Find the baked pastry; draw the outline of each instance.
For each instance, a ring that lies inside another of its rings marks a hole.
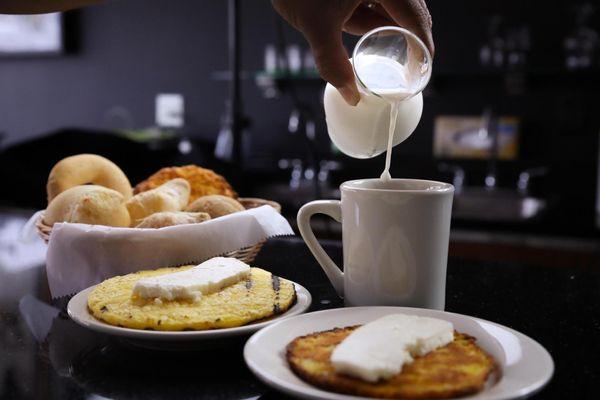
[[[170,212],[161,212],[155,213],[143,219],[136,227],[139,228],[160,228],[168,226],[198,223],[206,221],[211,219],[210,215],[204,212],[190,212],[174,211]]]
[[[455,332],[453,341],[445,346],[436,349],[421,357],[416,357],[412,363],[404,365],[400,373],[387,380],[376,382],[370,382],[337,373],[330,361],[330,357],[335,347],[360,326],[350,326],[311,334],[297,338],[288,345],[286,357],[289,364],[294,373],[304,380],[319,387],[336,392],[359,396],[382,398],[420,399],[457,397],[475,393],[483,389],[488,378],[497,368],[495,361],[476,344],[476,339],[466,334]]]
[[[196,212],[201,212],[208,213],[211,218],[216,218],[236,212],[245,210],[243,205],[233,198],[221,195],[209,195],[207,196],[203,196],[197,199],[187,206],[185,211]]]
[[[49,175],[47,183],[47,197],[49,203],[59,194],[68,189],[75,186],[92,184],[106,187],[115,190],[123,195],[126,201],[132,196],[132,188],[128,179],[121,169],[111,161],[101,156],[93,154],[80,154],[65,158],[58,162],[52,169]]]
[[[130,223],[130,217],[126,207],[123,195],[117,191],[96,185],[83,185],[70,188],[62,192],[51,201],[44,213],[43,222],[50,226],[57,222],[66,222],[113,226],[118,227],[127,227]]]
[[[154,189],[137,194],[127,201],[126,205],[131,218],[132,225],[140,224],[141,220],[154,213],[168,211],[181,211],[188,203],[190,192],[190,187],[188,183],[185,179],[178,178],[169,181]]]
[[[153,189],[174,178],[181,178],[185,179],[189,182],[191,189],[190,202],[194,201],[199,197],[214,194],[218,194],[234,198],[237,198],[237,194],[225,179],[225,178],[211,170],[194,165],[189,165],[178,167],[169,167],[163,168],[144,181],[136,185],[134,189],[134,193],[141,193]]]
[[[96,318],[110,324],[129,328],[171,331],[212,329],[236,327],[277,314],[285,312],[294,304],[296,297],[294,284],[259,268],[251,268],[249,279],[241,281],[212,294],[203,295],[200,301],[178,300],[156,302],[150,299],[132,297],[133,287],[140,278],[167,274],[191,268],[192,266],[175,268],[164,268],[152,271],[144,271],[108,279],[95,287],[88,297],[88,308]]]

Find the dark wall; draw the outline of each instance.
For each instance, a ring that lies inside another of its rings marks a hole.
[[[68,36],[77,43],[76,50],[59,57],[15,59],[0,59],[0,130],[13,142],[66,126],[101,128],[142,128],[154,124],[154,96],[161,92],[183,92],[186,102],[186,128],[192,135],[209,139],[215,138],[227,96],[227,82],[213,79],[214,73],[227,69],[227,5],[225,1],[195,0],[122,0],[86,8],[72,15],[67,14]],[[452,2],[430,0],[437,51],[432,85],[426,101],[423,121],[415,134],[397,150],[400,154],[430,157],[434,115],[441,113],[477,114],[488,104],[498,111],[522,116],[529,127],[522,155],[529,158],[546,157],[527,142],[539,135],[555,137],[562,157],[579,158],[581,136],[586,135],[598,125],[588,126],[595,102],[582,97],[578,93],[591,89],[586,82],[552,87],[566,78],[562,73],[551,75],[562,68],[562,38],[572,25],[572,1],[485,1],[467,0]],[[506,26],[525,24],[531,26],[533,47],[530,68],[543,74],[542,90],[526,90],[520,95],[506,95],[501,71],[483,71],[478,61],[478,49],[485,37],[490,14],[503,14]],[[252,147],[255,152],[291,152],[299,146],[285,134],[291,103],[287,96],[276,100],[264,100],[251,78],[243,84],[245,111],[252,119]],[[276,16],[268,0],[242,0],[242,64],[245,71],[256,71],[262,68],[264,45],[276,42]],[[306,98],[322,116],[320,85],[305,90]],[[306,45],[300,34],[284,24],[284,33],[289,42]],[[131,118],[129,123],[113,116],[121,108],[127,110]]]
[[[202,32],[213,32],[213,37],[226,31],[222,22],[226,16],[224,7],[202,7],[201,2],[185,2],[137,1],[114,1],[100,6],[87,8],[76,14],[66,16],[67,23],[77,19],[78,29],[68,31],[66,35],[77,35],[78,48],[75,53],[51,58],[1,60],[0,89],[1,128],[13,138],[22,138],[65,126],[102,127],[111,121],[105,120],[111,107],[121,106],[130,111],[136,128],[152,124],[154,95],[158,92],[171,91],[204,93],[217,91],[213,82],[203,77],[226,64],[225,54],[216,51],[212,57],[198,57],[197,49],[208,47],[209,38],[201,36]],[[213,129],[202,116],[219,113],[219,100],[202,103],[202,112],[197,115],[199,129]],[[190,110],[198,107],[198,96],[188,97]]]
[[[110,2],[67,14],[65,18],[71,43],[75,38],[76,50],[57,57],[0,59],[0,131],[8,135],[7,142],[15,142],[66,126],[98,128],[143,128],[154,124],[154,98],[157,93],[172,92],[184,94],[186,103],[186,129],[195,136],[211,139],[216,137],[227,94],[227,82],[212,79],[214,72],[227,69],[227,2],[204,0],[128,0]],[[274,42],[276,18],[268,0],[242,1],[242,60],[244,69],[251,71],[261,69],[265,44]],[[252,80],[244,81],[245,111],[254,118],[255,147],[259,149],[270,133],[287,129],[288,101],[264,101]],[[131,125],[110,115],[123,108],[131,115]],[[298,44],[301,37],[287,27],[286,34]],[[270,146],[283,145],[269,137]]]
[[[432,154],[432,137],[435,116],[440,114],[477,115],[490,105],[497,114],[509,114],[521,117],[522,122],[520,155],[517,161],[500,164],[500,184],[514,187],[519,171],[532,166],[548,166],[550,174],[541,192],[560,199],[560,206],[552,217],[567,225],[577,218],[588,227],[592,225],[595,197],[599,123],[598,115],[600,82],[600,57],[589,71],[570,72],[565,69],[563,43],[565,37],[573,28],[575,17],[572,9],[581,1],[464,0],[458,1],[428,0],[433,19],[436,51],[432,81],[426,91],[423,118],[415,133],[394,151],[393,176],[446,179],[437,172],[437,163]],[[68,43],[76,42],[75,50],[57,57],[0,59],[0,131],[13,143],[64,127],[104,129],[149,127],[154,124],[154,100],[157,93],[172,92],[183,93],[186,103],[186,134],[209,142],[215,140],[227,97],[227,81],[215,79],[215,72],[227,70],[227,2],[211,0],[122,0],[91,7],[66,15]],[[288,94],[276,100],[265,100],[252,78],[242,81],[245,112],[250,118],[251,157],[303,157],[305,148],[301,137],[287,135],[288,117],[293,105]],[[277,42],[278,22],[288,42],[307,46],[301,35],[280,20],[267,0],[243,0],[242,5],[242,69],[252,72],[262,69],[265,44]],[[531,32],[532,47],[526,67],[513,71],[481,67],[478,51],[487,37],[490,18],[494,13],[503,17],[502,31],[527,24]],[[298,90],[298,95],[313,108],[320,119],[317,132],[323,153],[328,153],[329,146],[322,116],[322,82],[314,81]],[[343,157],[344,171],[338,179],[377,176],[384,162],[381,156],[373,160],[359,161]],[[484,161],[453,161],[467,167],[467,183],[481,186],[487,166]],[[116,111],[129,113],[129,123],[112,116]],[[591,26],[600,27],[599,6]],[[346,38],[347,47],[351,48],[355,39]]]
[[[0,131],[7,134],[10,143],[67,126],[98,128],[142,128],[154,124],[154,96],[161,92],[183,92],[186,102],[186,129],[192,136],[215,140],[227,96],[227,82],[213,79],[214,73],[227,69],[227,5],[225,1],[195,0],[122,0],[87,8],[66,17],[77,26],[66,33],[77,42],[77,50],[58,57],[18,59],[0,59]],[[403,161],[415,158],[431,160],[433,120],[437,114],[480,114],[488,104],[498,112],[520,116],[523,120],[521,164],[552,162],[580,163],[587,173],[594,170],[598,125],[597,114],[598,68],[587,74],[567,74],[563,68],[562,38],[573,26],[572,1],[457,1],[429,0],[434,22],[434,35],[437,47],[433,78],[425,100],[424,116],[418,129],[403,145],[396,148],[398,168],[404,168]],[[520,74],[524,83],[517,93],[507,93],[505,71],[485,70],[478,62],[478,50],[485,38],[490,15],[502,14],[506,26],[525,24],[531,27],[533,48],[527,70]],[[299,138],[286,135],[287,121],[292,105],[288,96],[275,100],[265,100],[251,78],[243,82],[244,110],[251,119],[252,152],[270,154],[276,157],[303,154]],[[246,0],[242,2],[242,66],[247,72],[262,69],[264,46],[276,41],[276,16],[268,0]],[[322,117],[321,84],[301,89],[301,94]],[[301,35],[283,23],[286,40],[307,47]],[[131,126],[111,116],[115,109],[125,108],[131,116]],[[326,148],[326,136],[322,121],[318,132]]]

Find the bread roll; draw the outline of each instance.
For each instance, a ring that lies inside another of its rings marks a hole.
[[[194,165],[188,165],[179,167],[169,167],[163,168],[144,181],[139,183],[134,189],[134,193],[139,193],[153,189],[166,182],[172,179],[178,178],[182,178],[187,180],[191,187],[190,202],[194,201],[198,198],[206,195],[219,194],[234,198],[238,197],[236,193],[224,177],[211,170]]]
[[[117,191],[96,185],[83,185],[73,187],[64,191],[51,201],[44,214],[44,223],[50,226],[57,222],[66,222],[113,226],[118,227],[126,227],[130,225],[130,218],[125,203],[123,195]]]
[[[198,198],[186,208],[186,211],[193,212],[204,212],[209,214],[211,218],[216,218],[236,212],[245,210],[244,206],[235,199],[221,195],[209,195]]]
[[[47,185],[47,196],[49,204],[57,195],[70,188],[81,185],[86,185],[90,184],[102,186],[115,190],[123,195],[125,200],[129,199],[132,195],[132,188],[128,179],[121,169],[111,161],[101,156],[93,154],[81,154],[65,158],[57,163],[52,169],[49,175]]]
[[[160,228],[168,226],[187,224],[198,223],[206,221],[211,219],[207,213],[199,212],[189,212],[177,211],[175,212],[161,212],[153,214],[143,219],[136,227],[139,228]]]
[[[137,194],[126,202],[126,205],[130,215],[133,226],[138,225],[141,220],[154,213],[168,211],[180,211],[187,205],[190,193],[190,184],[184,179],[178,178],[169,181],[154,189]]]

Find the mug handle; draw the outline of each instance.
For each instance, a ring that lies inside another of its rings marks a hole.
[[[297,216],[297,222],[300,233],[311,252],[326,274],[339,296],[343,298],[344,292],[344,274],[340,269],[327,254],[317,240],[310,226],[310,219],[315,214],[323,214],[332,218],[338,222],[342,222],[341,209],[341,202],[338,200],[316,200],[308,203],[301,207]]]

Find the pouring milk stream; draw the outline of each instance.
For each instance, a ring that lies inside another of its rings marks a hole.
[[[353,65],[361,97],[360,102],[354,107],[347,104],[335,88],[329,84],[325,87],[324,104],[328,130],[331,140],[343,153],[356,158],[372,158],[386,151],[386,160],[381,179],[386,181],[391,179],[390,170],[392,147],[400,143],[410,136],[417,126],[421,116],[423,104],[421,92],[428,81],[431,73],[431,58],[424,45],[415,35],[401,28],[393,27],[382,27],[365,34],[356,47],[351,61]]]

